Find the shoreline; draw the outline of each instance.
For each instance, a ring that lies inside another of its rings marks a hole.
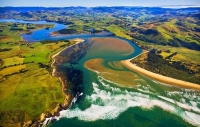
[[[54,65],[56,61],[55,58],[57,56],[61,54],[59,53],[61,53],[68,48],[69,48],[77,44],[84,42],[85,40],[77,38],[76,39],[72,39],[76,41],[76,43],[67,47],[66,47],[57,53],[55,54],[51,57],[53,60],[53,61],[51,65],[52,69],[53,67],[52,76],[56,76],[55,73],[56,73],[55,66],[56,65]]]
[[[66,47],[51,57],[53,61],[52,62],[51,66],[53,70],[52,71],[52,76],[57,77],[58,77],[59,80],[62,86],[62,90],[64,95],[65,95],[65,100],[61,103],[58,104],[53,111],[53,115],[49,115],[42,113],[42,114],[39,121],[38,120],[38,125],[43,126],[45,126],[49,124],[50,122],[59,117],[60,113],[60,111],[65,110],[70,107],[70,106],[73,99],[72,97],[70,103],[66,101],[70,99],[66,98],[68,97],[65,93],[65,91],[67,88],[66,84],[65,86],[65,81],[63,81],[61,76],[57,76],[57,72],[56,69],[57,65],[55,65],[56,63],[56,57],[60,55],[63,51],[77,44],[84,42],[86,40],[81,39],[77,39],[77,42],[74,44],[68,47]],[[139,67],[138,66],[131,63],[130,61],[135,58],[139,56],[144,53],[149,52],[145,50],[142,50],[144,51],[140,54],[130,59],[124,60],[119,62],[123,65],[123,66],[129,69],[138,73],[146,76],[152,79],[156,79],[154,80],[157,81],[165,83],[171,85],[187,88],[200,90],[200,85],[184,81],[175,79],[158,74],[154,73]],[[88,69],[94,72],[94,70],[87,68]],[[75,38],[74,40],[76,40]]]
[[[77,39],[72,39],[76,41],[76,43],[67,47],[66,47],[57,53],[52,56],[51,59],[53,60],[51,64],[52,70],[53,68],[52,72],[52,76],[55,77],[57,77],[59,81],[62,86],[62,91],[65,97],[64,101],[60,103],[58,103],[56,107],[51,111],[48,114],[44,113],[41,114],[36,126],[45,126],[47,125],[43,125],[46,120],[47,120],[49,121],[45,124],[47,124],[51,122],[52,121],[48,119],[51,118],[52,118],[53,121],[53,118],[58,116],[60,115],[60,111],[65,110],[70,107],[71,103],[73,99],[74,98],[70,98],[70,96],[68,96],[65,92],[67,88],[66,84],[65,86],[65,80],[64,82],[62,76],[58,76],[57,74],[57,70],[56,69],[57,65],[55,65],[56,61],[56,59],[55,58],[61,54],[59,53],[61,53],[65,50],[71,47],[80,43],[85,42],[85,40],[84,39],[76,38]],[[70,104],[69,102],[70,100]]]
[[[53,31],[55,32],[50,32],[49,36],[50,35],[52,37],[58,37],[67,36],[80,35],[89,35],[90,34],[99,35],[107,33],[106,37],[107,36],[109,36],[113,34],[113,33],[107,31],[103,31],[96,33],[92,33],[88,32],[80,33],[66,34],[62,34],[57,32],[58,31]]]
[[[79,33],[67,34],[63,34],[59,33],[56,31],[54,32],[50,32],[50,36],[52,37],[56,37],[67,36],[76,35],[80,35],[83,34],[81,35],[86,34],[91,34],[89,32],[87,33]]]
[[[150,78],[155,80],[156,81],[160,81],[158,82],[165,83],[171,85],[180,87],[185,88],[191,89],[200,90],[200,84],[197,84],[181,80],[165,76],[149,71],[140,67],[135,64],[131,63],[131,60],[146,52],[143,51],[142,53],[130,59],[120,61],[123,66],[133,71],[146,76]]]

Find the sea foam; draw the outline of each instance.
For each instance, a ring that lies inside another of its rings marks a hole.
[[[151,96],[156,94],[152,93],[154,92],[150,92],[148,87],[146,87],[137,91],[130,91],[130,90],[113,87],[106,83],[106,81],[100,77],[99,78],[99,82],[98,84],[94,82],[91,84],[93,88],[93,92],[89,95],[86,95],[85,100],[86,101],[91,103],[91,105],[84,110],[79,109],[78,107],[74,108],[72,108],[60,112],[61,115],[58,117],[63,118],[63,117],[68,118],[78,118],[79,120],[90,121],[95,121],[100,119],[105,120],[111,119],[115,119],[122,113],[129,109],[127,108],[134,107],[140,107],[144,109],[151,109],[155,107],[159,107],[166,111],[167,111],[181,117],[186,121],[192,124],[198,125],[200,124],[198,121],[200,118],[200,110],[197,106],[197,103],[192,99],[189,104],[187,103],[182,103],[187,99],[195,94],[190,91],[184,91],[184,92],[180,91],[169,92],[168,91],[167,96],[168,97],[159,95],[157,96]],[[174,100],[174,99],[170,98],[170,96],[179,95],[184,95],[184,93],[186,93],[186,95],[181,97],[180,102]]]

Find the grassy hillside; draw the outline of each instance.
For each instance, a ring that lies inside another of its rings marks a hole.
[[[145,23],[140,26],[133,26],[129,34],[135,39],[150,43],[164,45],[168,45],[176,47],[185,47],[190,49],[199,50],[200,50],[200,35],[199,31],[200,25],[199,27],[197,20],[195,20],[191,18],[187,19],[187,18],[183,20],[173,19],[168,20],[170,21],[150,23]]]
[[[139,66],[155,73],[162,74],[162,75],[178,79],[186,81],[195,83],[200,84],[200,79],[199,81],[200,73],[200,63],[199,65],[200,58],[198,57],[200,54],[198,51],[191,50],[184,48],[175,48],[167,46],[160,46],[160,49],[158,46],[157,49],[152,49],[150,52],[146,53],[145,53],[134,59],[131,62],[138,65]]]
[[[51,66],[50,68],[51,60],[51,56],[65,47],[71,44],[73,42],[64,41],[45,43],[40,42],[28,44],[26,42],[22,41],[19,35],[22,31],[24,32],[27,30],[20,30],[14,31],[10,29],[13,24],[11,23],[0,23],[0,25],[3,30],[0,34],[1,41],[0,42],[0,105],[0,126],[18,126],[22,125],[24,121],[33,120],[37,120],[42,112],[49,112],[55,108],[58,103],[62,103],[65,97],[63,95],[60,83],[56,77],[51,77]],[[39,63],[46,65],[42,67]],[[44,28],[48,26],[43,25]]]
[[[179,9],[124,7],[97,7],[93,8],[73,7],[66,8],[48,8],[41,10],[34,11],[29,8],[25,11],[5,9],[2,9],[0,18],[11,18],[27,20],[43,20],[62,23],[68,25],[68,28],[60,31],[64,34],[83,33],[88,33],[91,28],[95,28],[98,32],[105,29],[112,32],[117,36],[131,40],[143,48],[149,50],[154,49],[157,51],[153,54],[145,54],[132,61],[140,66],[150,70],[167,76],[197,83],[199,83],[200,71],[200,51],[200,31],[199,8]],[[61,91],[61,87],[59,81],[55,78],[51,76],[50,57],[64,47],[72,44],[71,42],[61,41],[56,43],[47,41],[48,42],[40,42],[32,44],[27,44],[24,40],[23,42],[18,34],[25,33],[30,34],[32,29],[51,27],[51,25],[39,25],[14,23],[0,23],[0,126],[6,126],[11,125],[16,126],[20,126],[22,122],[38,117],[43,111],[51,111],[58,103],[63,101],[64,97]]]

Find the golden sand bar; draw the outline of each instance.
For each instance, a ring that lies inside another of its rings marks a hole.
[[[121,61],[122,65],[123,65],[127,68],[131,70],[139,73],[140,74],[144,75],[157,81],[172,85],[173,85],[185,88],[200,90],[200,84],[197,84],[193,83],[180,80],[168,77],[158,74],[152,72],[139,67],[136,65],[130,62],[132,60],[130,59],[126,60]]]

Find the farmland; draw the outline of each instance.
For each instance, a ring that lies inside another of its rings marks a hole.
[[[25,41],[23,41],[19,35],[22,31],[25,32],[25,30],[19,31],[21,30],[14,31],[9,29],[13,23],[1,23],[0,25],[3,26],[3,32],[1,32],[1,39],[3,38],[0,43],[1,50],[0,55],[1,60],[0,79],[0,107],[1,121],[1,125],[12,126],[16,126],[26,121],[33,120],[33,121],[38,120],[41,113],[46,112],[50,112],[55,108],[58,103],[62,103],[64,99],[64,96],[62,92],[61,87],[59,80],[55,77],[51,77],[51,56],[61,50],[63,46],[70,45],[70,41],[59,41],[56,43],[53,42],[45,44],[41,42],[32,43],[28,43]],[[46,65],[46,68],[40,67],[39,63]],[[47,27],[48,26],[43,25],[43,27]]]
[[[60,23],[68,26],[67,27],[52,33],[50,36],[69,34],[98,33],[104,31],[112,32],[114,37],[115,36],[129,40],[148,52],[132,60],[132,63],[136,64],[141,67],[159,74],[199,84],[200,68],[200,43],[199,8],[178,9],[135,7],[90,7],[92,8],[80,7],[46,8],[40,7],[32,7],[28,8],[24,7],[14,8],[16,7],[6,8],[0,8],[0,18],[5,19],[16,19],[36,21],[43,21]],[[33,122],[38,121],[41,113],[51,114],[51,112],[58,104],[63,102],[65,98],[62,89],[60,81],[51,75],[52,71],[51,64],[52,62],[51,57],[66,47],[75,43],[70,40],[64,40],[52,41],[46,40],[38,42],[30,43],[22,39],[21,34],[31,34],[35,30],[44,28],[48,29],[54,26],[50,24],[10,23],[1,22],[0,25],[0,117],[0,126],[22,126],[24,122],[30,121]],[[89,68],[95,68],[99,71],[107,71],[107,73],[102,75],[106,80],[116,79],[116,82],[129,86],[130,79],[138,79],[130,72],[123,72],[110,69],[106,69],[102,64],[104,60],[98,59],[89,60],[85,65]],[[116,67],[124,69],[119,62],[109,63],[112,68]],[[108,73],[116,74],[120,76],[113,75],[111,76]],[[121,78],[125,75],[130,75],[123,78]],[[124,79],[128,81],[127,83]]]

